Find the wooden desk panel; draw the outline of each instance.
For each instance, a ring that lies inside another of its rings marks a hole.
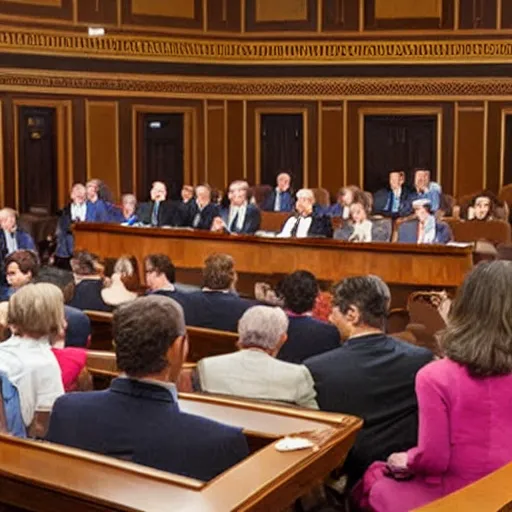
[[[74,227],[76,250],[87,250],[103,257],[118,257],[123,254],[133,254],[142,266],[143,257],[152,253],[161,252],[169,255],[176,267],[190,269],[201,269],[207,256],[215,252],[228,253],[235,258],[237,271],[248,273],[280,274],[302,269],[311,271],[321,280],[336,281],[344,277],[372,273],[380,276],[389,284],[424,286],[456,287],[460,285],[465,274],[472,266],[472,248],[462,248],[409,244],[377,243],[362,244],[322,239],[272,239],[241,235],[229,235],[183,230],[152,228],[139,228],[108,224],[81,223]]]

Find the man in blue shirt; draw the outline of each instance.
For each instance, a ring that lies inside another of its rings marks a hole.
[[[418,168],[414,172],[414,186],[410,201],[412,202],[419,199],[427,199],[430,203],[431,211],[435,213],[440,207],[442,191],[441,186],[437,183],[430,180],[430,170]]]
[[[292,191],[291,190],[291,178],[289,174],[284,171],[277,176],[277,186],[269,195],[265,200],[261,208],[265,211],[290,212],[294,209],[295,203]]]

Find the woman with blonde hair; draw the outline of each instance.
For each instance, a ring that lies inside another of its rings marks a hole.
[[[8,340],[0,344],[0,371],[18,391],[22,418],[29,435],[40,436],[45,432],[48,417],[54,402],[64,391],[60,369],[51,349],[51,342],[64,334],[66,325],[64,315],[63,295],[59,288],[50,284],[41,283],[37,284],[28,284],[19,289],[9,300],[7,319],[12,335]]]
[[[137,280],[136,269],[134,264],[129,256],[122,256],[115,263],[113,273],[110,279],[109,285],[103,288],[101,292],[101,297],[106,304],[112,306],[117,306],[121,304],[135,300],[137,298],[137,294],[129,290],[125,283],[133,283],[136,278]]]
[[[354,494],[362,509],[380,512],[400,512],[415,509],[468,485],[512,461],[512,293],[512,261],[492,261],[479,263],[467,277],[459,289],[449,314],[447,327],[440,338],[446,358],[431,363],[420,370],[415,377],[419,411],[419,430],[417,446],[405,452],[392,454],[386,463],[376,462],[369,468]]]

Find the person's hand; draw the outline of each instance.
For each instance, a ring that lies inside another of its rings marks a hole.
[[[387,464],[389,468],[393,471],[403,471],[407,469],[408,456],[406,452],[400,452],[398,453],[394,453],[389,456],[387,460]]]

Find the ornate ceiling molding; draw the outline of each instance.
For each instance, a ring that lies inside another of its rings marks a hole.
[[[139,35],[110,34],[104,37],[89,37],[84,33],[20,27],[0,26],[0,52],[39,54],[109,59],[220,64],[258,65],[387,64],[435,64],[508,63],[512,57],[512,39],[489,39],[415,40],[411,41],[397,40],[335,40],[260,41],[174,37],[155,37]]]
[[[105,96],[196,97],[200,99],[217,97],[247,99],[291,97],[305,99],[387,99],[394,100],[414,97],[439,99],[466,98],[512,98],[512,78],[304,78],[288,78],[284,79],[270,78],[221,78],[172,76],[110,75],[95,73],[86,73],[34,70],[2,69],[0,73],[0,90],[60,94],[87,95],[95,94]]]

